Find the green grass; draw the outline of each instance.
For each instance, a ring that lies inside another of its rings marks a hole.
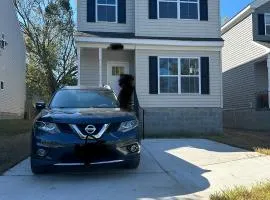
[[[270,182],[266,183],[261,183],[256,185],[249,189],[245,187],[235,187],[234,189],[230,189],[219,192],[214,194],[210,196],[210,200],[269,200],[270,198]]]
[[[16,135],[19,134],[26,133],[31,131],[32,121],[28,120],[22,120],[17,119],[13,120],[0,120],[0,136]]]

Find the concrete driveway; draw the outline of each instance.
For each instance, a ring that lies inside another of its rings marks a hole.
[[[166,200],[173,199],[208,199],[209,195],[216,191],[237,185],[249,185],[263,180],[270,179],[270,157],[221,144],[207,140],[195,139],[180,139],[176,140],[144,140],[142,146],[142,161],[139,169],[135,170],[101,170],[85,173],[75,173],[53,174],[38,176],[32,175],[29,164],[29,158],[8,171],[2,176],[0,176],[0,200],[21,199],[41,200],[50,199],[65,200],[69,199],[102,200],[115,199],[120,200],[137,199],[141,200],[162,199]]]

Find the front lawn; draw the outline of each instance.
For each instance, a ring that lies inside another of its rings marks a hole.
[[[268,132],[260,132],[250,131],[236,130],[232,130],[224,129],[224,134],[220,135],[212,136],[208,136],[207,139],[213,140],[222,143],[241,148],[246,149],[251,151],[255,151],[263,154],[270,155],[270,133]]]
[[[262,183],[254,186],[250,189],[249,189],[245,187],[237,187],[233,189],[229,189],[221,192],[219,192],[210,196],[210,200],[269,200],[270,198],[270,182],[268,183]]]

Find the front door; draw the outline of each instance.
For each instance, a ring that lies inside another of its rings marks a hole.
[[[108,62],[107,67],[107,84],[113,89],[117,96],[119,94],[120,88],[118,82],[121,74],[129,74],[129,66],[127,62]]]

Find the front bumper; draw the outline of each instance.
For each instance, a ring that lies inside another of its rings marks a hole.
[[[60,133],[56,135],[44,134],[37,133],[33,134],[32,145],[32,152],[31,157],[32,161],[32,165],[39,166],[74,166],[87,165],[110,164],[114,164],[124,162],[126,161],[139,159],[140,155],[140,142],[137,128],[125,133],[117,132],[104,134],[102,137],[96,140],[92,139],[84,140],[74,134]],[[134,152],[129,148],[133,145],[138,145],[138,150]]]

